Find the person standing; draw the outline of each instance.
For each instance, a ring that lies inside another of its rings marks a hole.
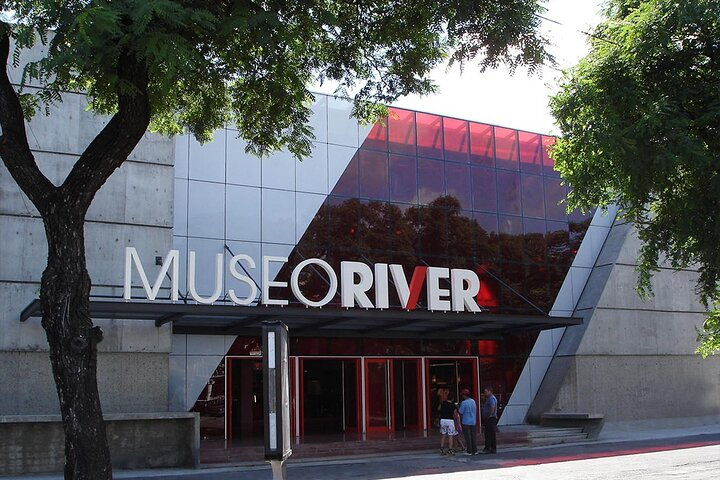
[[[443,393],[444,398],[439,405],[440,421],[440,430],[441,436],[440,445],[441,455],[455,455],[454,444],[454,439],[457,434],[454,421],[454,415],[456,408],[455,404],[453,401],[453,395],[448,391]],[[447,442],[447,449],[443,447]]]
[[[484,427],[485,447],[482,453],[485,454],[491,454],[496,453],[497,446],[496,437],[496,432],[498,420],[497,411],[497,399],[493,394],[493,390],[491,386],[485,386],[484,393],[486,400],[483,405],[483,409],[482,413],[485,420]]]
[[[461,392],[461,397],[462,401],[458,407],[458,411],[461,417],[461,425],[466,444],[466,455],[473,455],[478,454],[476,440],[476,418],[477,404],[470,396],[470,391],[464,388]]]

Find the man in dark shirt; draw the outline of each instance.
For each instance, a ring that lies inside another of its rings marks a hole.
[[[485,449],[480,453],[487,454],[496,453],[497,446],[496,443],[496,429],[498,421],[497,412],[497,399],[493,394],[493,390],[491,386],[485,386],[484,393],[486,400],[483,405],[482,411],[484,423]]]

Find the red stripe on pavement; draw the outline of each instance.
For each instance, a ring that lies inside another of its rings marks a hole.
[[[683,449],[703,447],[707,446],[720,445],[717,441],[705,441],[703,442],[696,442],[668,445],[641,447],[629,449],[624,449],[592,453],[583,453],[572,455],[564,455],[552,456],[535,459],[521,459],[497,462],[504,468],[505,467],[536,465],[548,463],[555,463],[580,460],[640,454]]]

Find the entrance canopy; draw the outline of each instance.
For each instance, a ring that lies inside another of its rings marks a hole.
[[[390,310],[373,310],[324,308],[318,309],[293,306],[264,306],[208,305],[162,302],[90,300],[90,313],[93,319],[112,319],[153,320],[157,327],[172,321],[174,333],[187,334],[259,335],[261,324],[264,320],[281,320],[288,326],[291,336],[328,337],[411,338],[465,339],[484,338],[522,331],[535,331],[582,324],[582,319],[574,317],[557,317],[546,315],[512,315],[483,312],[478,313]],[[21,321],[42,315],[42,308],[39,300],[34,300],[21,313]]]

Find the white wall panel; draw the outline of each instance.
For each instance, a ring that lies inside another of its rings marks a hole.
[[[184,134],[175,137],[174,148],[175,148],[174,163],[175,178],[188,178],[189,168],[189,134]]]
[[[289,191],[263,189],[262,194],[262,241],[266,242],[290,244],[294,245],[295,241],[295,192]]]
[[[189,181],[188,200],[188,235],[191,236],[220,239],[224,238],[225,216],[225,185],[221,184],[197,181]]]
[[[237,138],[237,131],[232,130],[228,130],[227,139],[227,155],[226,176],[228,184],[233,184],[259,187],[261,184],[261,173],[262,163],[261,159],[253,155],[245,153],[245,148],[247,144],[244,140]]]
[[[216,254],[225,254],[224,241],[222,240],[195,238],[188,238],[188,251],[196,251],[196,288],[199,295],[206,297],[211,295],[215,291],[216,269]],[[225,291],[223,286],[221,292],[221,298]],[[223,262],[223,271],[225,267],[225,262]]]
[[[327,144],[312,142],[312,155],[296,163],[296,190],[299,192],[305,192],[323,194],[328,194],[328,155]]]
[[[262,187],[269,188],[291,190],[295,190],[295,171],[298,161],[288,150],[283,150],[263,159],[262,160]]]
[[[315,100],[312,105],[312,113],[309,120],[309,124],[313,129],[316,142],[327,143],[328,123],[328,111],[327,109],[328,99],[327,95],[319,94],[315,94]]]
[[[189,182],[184,179],[176,179],[174,187],[173,221],[173,234],[185,236],[187,235],[187,226],[188,214],[187,210],[188,206],[188,194]]]
[[[261,189],[256,187],[251,187],[228,185],[226,189],[226,239],[231,240],[260,241],[261,237],[261,224],[260,220],[261,206]]]
[[[359,142],[358,121],[351,117],[352,103],[346,100],[333,97],[328,97],[328,143],[353,147],[358,147]]]
[[[190,138],[189,175],[190,179],[203,180],[217,182],[225,182],[225,164],[226,142],[226,131],[223,129],[215,131],[213,140],[205,144],[201,144],[193,138]]]

